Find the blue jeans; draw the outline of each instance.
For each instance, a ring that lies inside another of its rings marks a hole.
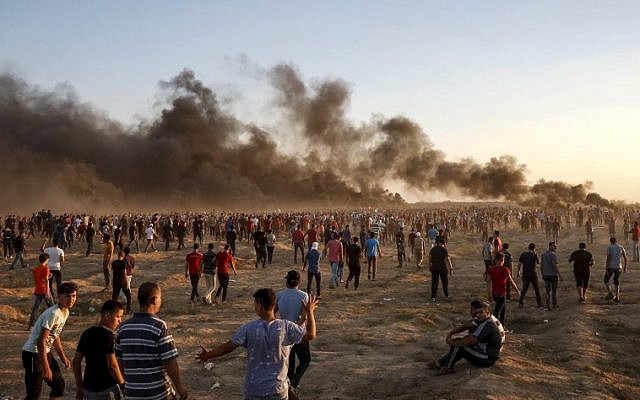
[[[337,287],[338,283],[337,272],[338,274],[338,263],[337,261],[334,261],[330,262],[331,273],[329,285],[330,288],[334,288]]]
[[[633,240],[632,239],[632,244],[633,260],[638,260],[639,258],[639,241]]]

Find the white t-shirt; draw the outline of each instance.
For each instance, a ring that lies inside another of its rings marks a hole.
[[[49,255],[48,265],[50,270],[57,270],[57,271],[61,270],[61,260],[64,256],[64,251],[57,247],[49,247],[44,249],[44,253]]]
[[[149,240],[153,240],[155,233],[155,231],[153,227],[148,227],[145,231],[146,239]]]
[[[69,310],[62,311],[57,304],[48,308],[40,315],[31,331],[30,335],[22,350],[33,353],[38,353],[37,345],[43,328],[44,329],[48,329],[50,332],[45,345],[46,354],[50,352],[54,340],[59,336],[62,331],[69,314]]]

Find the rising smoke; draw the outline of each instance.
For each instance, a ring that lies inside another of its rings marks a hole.
[[[526,168],[511,156],[495,157],[484,165],[469,159],[452,162],[434,147],[419,125],[405,117],[377,118],[369,123],[356,125],[345,117],[351,91],[341,80],[327,80],[311,85],[306,84],[293,66],[282,64],[270,69],[268,76],[276,94],[274,104],[286,121],[286,132],[270,132],[222,110],[215,93],[196,79],[193,71],[185,70],[172,79],[159,84],[165,102],[160,115],[133,128],[125,128],[88,104],[80,102],[69,87],[61,86],[52,91],[43,91],[10,74],[0,75],[0,155],[4,161],[0,174],[4,186],[0,198],[3,211],[31,211],[36,208],[51,208],[62,211],[205,209],[217,207],[249,208],[390,206],[404,204],[401,195],[391,193],[384,188],[389,181],[398,181],[419,192],[435,191],[479,199],[511,200],[524,204],[555,206],[584,202],[590,185],[573,186],[560,182],[541,182],[530,187],[526,183]],[[284,151],[275,139],[285,133],[298,148]]]

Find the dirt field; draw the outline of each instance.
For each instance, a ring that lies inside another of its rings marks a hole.
[[[638,263],[630,263],[628,272],[622,276],[621,304],[615,305],[604,300],[603,265],[608,238],[606,227],[596,227],[596,243],[590,248],[596,259],[588,303],[578,304],[571,271],[566,261],[583,236],[583,228],[570,228],[562,232],[558,249],[561,272],[565,279],[559,286],[559,307],[552,311],[536,309],[532,287],[527,295],[525,309],[518,309],[516,301],[507,304],[507,328],[511,330],[500,360],[495,367],[482,370],[459,361],[454,375],[436,377],[425,365],[448,350],[444,338],[448,330],[468,319],[468,302],[473,298],[486,296],[479,235],[454,235],[448,245],[455,269],[450,284],[450,299],[429,302],[428,270],[409,265],[399,270],[394,250],[389,243],[382,245],[383,255],[376,282],[367,281],[365,273],[359,290],[328,289],[328,265],[322,264],[324,290],[317,314],[318,338],[311,343],[312,363],[300,385],[303,399],[539,399],[640,399],[640,357],[637,352],[640,345],[640,321],[635,319],[640,310],[640,276]],[[190,285],[184,278],[184,250],[135,255],[137,263],[132,287],[148,280],[159,282],[163,290],[163,307],[159,315],[171,328],[178,348],[181,373],[193,399],[241,399],[246,353],[241,349],[216,361],[213,369],[207,370],[193,359],[201,343],[208,347],[226,341],[241,324],[255,318],[251,294],[259,287],[283,288],[285,272],[293,268],[292,252],[286,238],[280,238],[273,265],[255,270],[252,263],[253,251],[243,241],[239,247],[239,273],[230,284],[228,304],[221,306],[191,305],[189,301]],[[2,265],[0,275],[0,324],[4,333],[4,360],[0,368],[0,395],[21,398],[24,394],[20,349],[27,337],[26,326],[31,303],[32,277],[27,269],[7,270],[9,265]],[[102,289],[101,255],[95,254],[86,259],[77,245],[67,252],[67,262],[63,267],[63,280],[75,280],[80,286],[78,301],[61,337],[71,360],[81,332],[99,319],[99,312],[89,312],[90,306],[98,309],[108,296]],[[525,233],[507,228],[502,233],[503,240],[510,243],[515,259],[531,240],[546,251],[545,233]],[[72,371],[63,372],[67,383],[66,398],[74,399],[75,387]],[[35,264],[36,242],[28,241],[28,263]],[[630,246],[622,242],[631,259]],[[306,287],[306,273],[301,284]],[[209,389],[218,382],[219,388]]]

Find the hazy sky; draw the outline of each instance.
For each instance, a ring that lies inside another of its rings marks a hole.
[[[99,2],[95,1],[0,1],[0,68],[48,89],[64,81],[75,87],[79,97],[126,124],[154,115],[158,80],[168,80],[186,67],[195,71],[198,78],[216,89],[242,119],[266,125],[272,122],[266,106],[271,92],[260,71],[283,61],[296,65],[305,79],[340,78],[348,83],[352,92],[349,114],[354,122],[367,121],[375,114],[403,115],[419,122],[434,144],[452,159],[470,156],[484,163],[492,156],[512,154],[528,167],[531,183],[540,178],[578,183],[591,179],[603,197],[640,201],[640,181],[637,176],[640,118],[640,1],[582,1],[174,1]]]

